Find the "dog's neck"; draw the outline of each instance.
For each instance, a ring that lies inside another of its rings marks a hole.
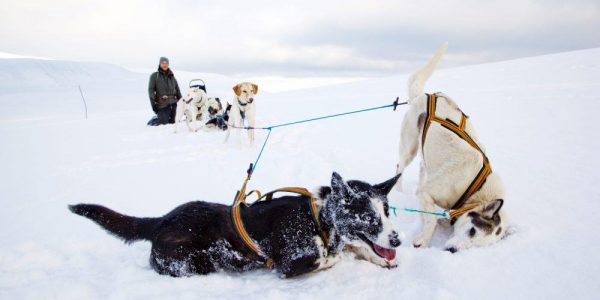
[[[315,193],[319,207],[318,216],[320,222],[323,230],[327,233],[329,240],[327,247],[331,253],[337,253],[342,251],[344,245],[339,230],[337,230],[335,221],[337,208],[335,202],[330,201],[331,191],[330,187],[323,186],[318,188]]]
[[[236,98],[237,105],[241,112],[246,110],[248,106],[252,104],[252,102],[249,102],[243,103],[240,101],[238,96],[234,97]]]

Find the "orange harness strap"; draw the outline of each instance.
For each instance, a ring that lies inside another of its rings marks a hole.
[[[486,155],[465,130],[466,124],[468,118],[465,114],[461,112],[462,115],[460,124],[456,124],[448,119],[442,119],[436,116],[435,114],[437,102],[437,94],[427,94],[428,98],[427,109],[427,118],[423,128],[422,139],[422,149],[424,148],[426,139],[427,133],[432,122],[436,122],[457,135],[462,139],[468,143],[482,155],[483,159],[483,165],[479,172],[460,198],[451,209],[455,210],[463,206],[466,201],[483,186],[487,178],[492,172],[489,161]]]
[[[247,232],[244,225],[241,215],[240,207],[242,203],[245,207],[249,207],[245,200],[245,198],[254,192],[256,192],[258,196],[257,202],[264,200],[269,201],[273,198],[273,194],[280,192],[284,192],[293,193],[309,197],[309,202],[313,218],[317,226],[318,231],[326,247],[328,247],[329,243],[327,234],[322,228],[318,216],[318,205],[316,204],[316,200],[312,193],[305,188],[295,187],[286,187],[277,189],[262,195],[256,189],[245,195],[245,188],[247,181],[246,181],[236,196],[235,202],[232,207],[232,214],[231,214],[235,230],[241,238],[244,243],[254,252],[266,259],[266,266],[271,269],[273,265],[272,259],[268,257],[252,239]]]

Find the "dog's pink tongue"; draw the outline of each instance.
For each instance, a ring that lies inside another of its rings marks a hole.
[[[393,260],[395,258],[396,254],[396,250],[394,249],[389,249],[381,247],[376,244],[373,244],[373,247],[376,253],[385,259],[389,261]]]

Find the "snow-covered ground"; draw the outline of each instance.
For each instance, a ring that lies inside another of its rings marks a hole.
[[[600,48],[461,68],[438,70],[428,84],[426,91],[443,91],[455,99],[475,124],[496,172],[502,175],[509,192],[504,207],[510,213],[513,234],[494,246],[451,254],[440,249],[449,230],[438,232],[430,249],[414,249],[409,245],[419,226],[417,215],[400,212],[393,220],[405,235],[399,254],[399,268],[388,270],[348,257],[328,271],[284,281],[268,270],[239,274],[222,273],[184,278],[157,275],[148,264],[150,244],[145,241],[126,246],[88,220],[71,214],[65,206],[81,202],[102,204],[126,214],[138,216],[158,216],[187,201],[200,199],[229,204],[245,175],[246,168],[256,155],[265,132],[258,132],[256,145],[236,147],[235,140],[223,145],[223,132],[173,133],[171,126],[147,127],[150,111],[146,94],[147,76],[114,65],[20,58],[0,59],[0,208],[0,299],[339,299],[344,298],[359,299],[596,299],[600,292],[599,230],[600,192],[596,185],[600,166],[597,154],[600,104]],[[250,186],[266,191],[277,187],[292,185],[311,187],[328,183],[334,169],[346,177],[378,182],[393,175],[398,149],[400,126],[405,106],[396,111],[384,110],[274,130]],[[346,84],[281,93],[260,93],[257,98],[259,126],[389,103],[397,96],[406,97],[406,74]],[[392,192],[390,199],[397,207],[416,207],[417,163],[413,163],[404,175],[405,193]],[[231,100],[232,78],[206,74],[209,95]],[[78,86],[82,85],[89,107],[89,119],[85,121]],[[176,72],[182,87],[196,74]]]

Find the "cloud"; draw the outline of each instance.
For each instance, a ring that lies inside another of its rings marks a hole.
[[[146,67],[155,65],[159,56],[169,56],[173,64],[180,69],[237,75],[332,76],[373,76],[411,70],[425,60],[444,41],[451,42],[445,65],[461,65],[600,46],[600,4],[597,0],[581,1],[429,1],[313,1],[121,1],[107,0],[94,2],[62,0],[47,2],[23,0],[4,3],[0,16],[0,37],[3,42],[1,51],[62,59],[102,61],[134,67]]]

